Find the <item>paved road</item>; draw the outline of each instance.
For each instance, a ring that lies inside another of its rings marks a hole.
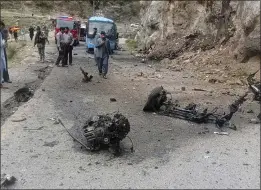
[[[163,79],[154,76],[155,69],[140,63],[129,55],[126,51],[118,52],[110,62],[110,73],[107,80],[98,77],[96,65],[85,53],[85,49],[83,45],[74,48],[74,65],[68,68],[55,67],[29,102],[21,106],[4,124],[1,131],[1,173],[7,173],[15,176],[18,180],[11,188],[20,189],[47,188],[45,189],[91,188],[212,188],[260,188],[260,127],[238,117],[235,121],[238,127],[237,131],[228,130],[230,136],[219,136],[212,133],[218,129],[211,125],[201,126],[184,121],[150,114],[146,114],[141,111],[149,91],[155,86],[161,84],[175,94],[175,98],[182,100],[201,100],[227,104],[234,98],[222,99],[219,94],[215,94],[211,97],[191,91],[192,87],[196,87],[204,84],[191,78],[182,78],[189,73],[180,73],[166,72]],[[74,135],[83,140],[81,133],[81,127],[87,118],[98,113],[114,112],[118,110],[128,117],[131,124],[131,131],[129,135],[134,142],[135,150],[134,154],[129,151],[130,144],[127,138],[122,144],[125,150],[124,154],[120,157],[114,158],[106,151],[95,153],[86,152],[68,135],[62,126],[53,123],[49,118],[60,118]],[[80,66],[94,76],[93,83],[81,83],[82,75],[79,70]],[[47,47],[47,52],[55,52],[55,45]],[[210,132],[205,134],[197,134],[207,127]],[[13,119],[19,119],[25,117],[26,121],[18,122],[12,122]],[[186,84],[186,92],[180,92],[180,88]],[[110,103],[110,97],[116,98],[117,102]],[[145,73],[145,77],[136,76],[141,72]],[[209,86],[210,90],[218,86]],[[258,107],[253,111],[258,112]]]

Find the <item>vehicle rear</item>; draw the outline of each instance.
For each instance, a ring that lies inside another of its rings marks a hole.
[[[80,33],[79,21],[72,20],[72,18],[70,17],[60,17],[56,19],[55,36],[55,41],[57,41],[56,39],[56,35],[60,30],[61,27],[66,28],[64,27],[68,27],[70,32],[72,33],[74,40],[74,45],[78,45],[79,43],[79,31]]]
[[[79,40],[81,41],[85,41],[86,35],[86,24],[81,24],[80,31],[80,35]]]
[[[116,25],[113,20],[102,17],[91,17],[88,21],[88,23],[86,31],[86,46],[87,52],[93,52],[94,48],[94,39],[89,37],[93,34],[94,30],[94,28],[97,28],[97,31],[98,35],[101,31],[105,31],[106,35],[107,38],[109,39],[111,50],[116,50],[117,48],[118,40],[118,36],[117,29]]]

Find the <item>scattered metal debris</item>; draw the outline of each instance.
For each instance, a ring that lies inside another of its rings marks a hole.
[[[15,183],[16,179],[15,177],[8,174],[2,174],[1,179],[1,188],[4,187],[11,185]]]
[[[250,119],[250,123],[255,124],[259,124],[260,122],[260,120],[253,118],[254,119]]]
[[[118,101],[114,98],[110,98],[110,99],[111,102],[115,102]]]
[[[84,136],[86,137],[88,143],[88,147],[90,147],[90,150],[99,150],[103,147],[106,148],[110,148],[113,152],[114,155],[119,155],[121,151],[120,146],[120,141],[121,141],[126,137],[130,130],[130,125],[128,119],[120,113],[116,113],[112,118],[110,115],[99,115],[89,118],[89,119],[83,127]],[[133,144],[131,150],[133,151]]]
[[[196,88],[192,89],[195,91],[207,91],[207,90]]]
[[[214,132],[214,134],[221,135],[228,135],[228,132]]]
[[[167,91],[161,86],[159,87],[157,87],[152,90],[145,105],[143,109],[143,111],[148,111],[146,112],[152,111],[154,112],[158,111],[163,104],[167,99]]]
[[[25,87],[18,89],[15,93],[14,91],[15,100],[18,102],[26,102],[33,96],[33,92],[30,88],[26,87]]]
[[[82,68],[81,66],[80,69],[83,75],[84,75],[84,79],[83,77],[82,82],[87,82],[85,83],[92,81],[90,80],[94,77],[92,75],[88,76],[88,72],[85,72]]]
[[[27,120],[25,119],[27,118],[23,118],[19,119],[15,119],[11,120],[13,122],[19,122]]]
[[[108,115],[100,115],[93,117],[89,118],[89,119],[83,127],[83,133],[87,140],[87,145],[86,145],[72,135],[65,126],[60,119],[58,119],[59,123],[65,128],[68,133],[72,138],[83,146],[87,150],[93,151],[95,150],[99,150],[102,148],[106,148],[112,151],[114,155],[119,155],[121,151],[120,146],[120,141],[124,139],[125,137],[129,138],[132,144],[131,151],[132,152],[134,152],[132,140],[127,136],[130,130],[130,125],[128,119],[121,114],[118,113],[111,117],[107,114]]]
[[[59,124],[59,122],[60,124],[59,119],[54,118],[50,118],[48,119],[54,121],[53,125],[54,124]]]
[[[236,125],[235,124],[231,124],[228,128],[229,128],[236,131],[237,129]]]
[[[196,104],[192,104],[188,105],[185,109],[179,108],[179,106],[177,106],[177,103],[173,103],[172,101],[167,99],[167,92],[162,86],[160,87],[154,88],[150,94],[145,106],[143,109],[143,111],[149,112],[153,111],[159,114],[159,115],[163,115],[173,117],[190,121],[197,123],[212,123],[216,124],[219,128],[225,126],[229,122],[232,117],[234,113],[238,111],[240,105],[245,101],[246,101],[245,97],[247,96],[248,92],[246,93],[229,106],[230,110],[231,111],[227,114],[221,115],[216,113],[217,109],[216,107],[213,111],[209,112],[205,108],[202,113],[196,109]]]

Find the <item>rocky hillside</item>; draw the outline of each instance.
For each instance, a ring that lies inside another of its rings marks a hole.
[[[260,1],[229,1],[231,0],[215,1],[209,0],[205,1],[201,0],[195,1],[178,1],[170,0],[168,1],[140,1],[141,8],[140,12],[141,20],[141,26],[136,38],[142,50],[148,53],[148,57],[152,59],[159,59],[168,58],[173,59],[188,51],[195,51],[200,50],[205,51],[211,49],[226,46],[230,48],[225,51],[229,51],[230,55],[240,62],[245,62],[251,57],[260,53]]]

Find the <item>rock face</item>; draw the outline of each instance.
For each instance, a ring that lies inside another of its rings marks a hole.
[[[260,1],[232,1],[228,0],[218,1],[200,1],[178,1],[170,0],[168,1],[140,1],[141,9],[140,13],[141,21],[141,28],[136,35],[136,39],[143,50],[148,53],[150,58],[158,59],[162,59],[166,57],[174,58],[186,50],[196,50],[198,49],[207,50],[219,45],[226,45],[231,46],[231,54],[241,61],[245,61],[250,57],[259,53],[260,53]]]

